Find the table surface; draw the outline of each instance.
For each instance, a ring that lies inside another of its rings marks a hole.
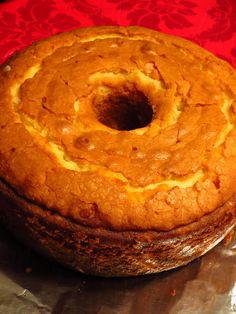
[[[187,38],[197,43],[221,57],[227,60],[236,67],[236,0],[230,0],[121,0],[36,0],[8,0],[0,4],[0,63],[7,59],[13,53],[35,41],[56,33],[84,26],[113,25],[141,25],[167,33],[173,34]]]
[[[228,246],[219,245],[203,257],[184,267],[158,275],[133,278],[120,278],[106,279],[82,275],[66,269],[39,256],[30,249],[19,243],[1,227],[0,232],[0,313],[9,314],[18,313],[29,314],[44,313],[69,314],[73,313],[126,314],[176,313],[191,314],[219,314],[236,313],[236,236]],[[187,38],[197,43],[236,66],[236,0],[121,0],[50,0],[8,0],[0,3],[0,63],[4,62],[12,54],[33,42],[59,32],[85,26],[102,25],[140,25]]]

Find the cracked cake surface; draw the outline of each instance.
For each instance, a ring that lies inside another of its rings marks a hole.
[[[84,226],[106,228],[112,230],[149,230],[166,231],[195,222],[223,205],[234,196],[236,188],[236,132],[235,128],[236,98],[236,74],[232,67],[205,50],[188,41],[139,27],[100,27],[78,30],[54,36],[33,45],[9,60],[0,69],[0,178],[27,200]]]

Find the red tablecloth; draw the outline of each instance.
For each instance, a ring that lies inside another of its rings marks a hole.
[[[223,58],[227,60],[236,67],[236,0],[49,0],[9,0],[0,4],[0,63],[10,56],[13,52],[22,48],[37,40],[62,31],[65,31],[84,26],[101,25],[140,25],[145,26],[168,33],[175,34],[192,40]]]

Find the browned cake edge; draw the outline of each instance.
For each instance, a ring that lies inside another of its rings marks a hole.
[[[186,264],[205,253],[221,241],[234,226],[236,222],[236,196],[210,214],[202,217],[198,222],[166,232],[150,231],[143,232],[131,231],[119,232],[101,228],[90,228],[76,223],[37,205],[19,195],[9,186],[4,182],[0,180],[0,219],[17,237],[37,251],[65,265],[84,273],[103,276],[132,276],[159,272],[178,267]]]

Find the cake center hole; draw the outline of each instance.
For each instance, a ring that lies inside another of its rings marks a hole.
[[[97,119],[103,124],[111,128],[119,130],[127,130],[127,131],[144,127],[148,125],[152,121],[153,113],[152,107],[149,102],[147,97],[141,92],[137,90],[133,90],[128,92],[118,93],[111,93],[107,95],[95,100],[93,104],[93,108],[95,112]]]

